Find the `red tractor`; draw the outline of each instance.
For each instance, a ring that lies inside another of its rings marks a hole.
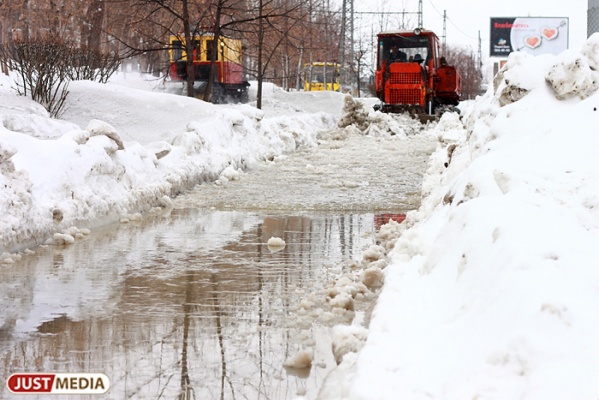
[[[431,116],[438,115],[448,109],[454,109],[459,102],[461,91],[460,77],[455,67],[448,65],[444,57],[440,56],[439,39],[434,32],[416,28],[414,31],[402,31],[378,33],[377,64],[375,82],[377,97],[383,102],[374,108],[389,113],[408,112],[412,114],[421,116],[421,120]]]

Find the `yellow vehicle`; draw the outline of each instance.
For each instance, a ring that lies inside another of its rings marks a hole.
[[[235,102],[248,102],[248,90],[249,84],[244,78],[244,73],[241,41],[223,36],[219,40],[219,50],[215,57],[213,44],[214,40],[213,35],[196,35],[193,39],[193,67],[194,81],[201,84],[207,82],[209,78],[211,62],[214,58],[214,67],[216,71],[215,81],[212,87],[212,101],[216,103]],[[170,60],[169,75],[172,82],[185,82],[187,78],[187,54],[185,50],[185,39],[181,36],[170,36]]]
[[[325,90],[334,91],[339,91],[340,85],[340,64],[329,62],[315,62],[311,63],[305,64],[304,77],[304,91],[321,91]]]

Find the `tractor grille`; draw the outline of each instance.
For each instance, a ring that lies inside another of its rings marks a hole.
[[[390,84],[417,84],[421,83],[422,79],[422,74],[415,72],[394,72],[390,74],[389,81]]]
[[[420,97],[420,90],[416,89],[391,89],[390,92],[390,100],[389,98],[391,104],[420,104],[421,100]]]

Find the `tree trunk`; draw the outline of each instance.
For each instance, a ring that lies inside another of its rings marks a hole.
[[[256,107],[261,110],[262,104],[262,95],[263,73],[263,63],[262,59],[263,55],[264,33],[263,20],[263,0],[260,0],[259,4],[258,35],[258,56],[257,65],[258,69],[257,74],[257,103]]]
[[[101,42],[105,12],[104,0],[92,0],[88,10],[88,21],[90,26],[88,34],[87,43],[91,51],[99,53],[101,52]]]
[[[302,42],[300,49],[297,68],[296,86],[296,90],[300,92],[301,82],[301,77],[303,73],[302,65],[303,53],[304,47]]]
[[[219,46],[220,38],[220,22],[222,11],[223,4],[223,0],[218,0],[216,7],[215,21],[213,33],[214,33],[214,38],[212,44],[213,47],[212,52],[213,56],[210,65],[210,69],[209,74],[208,81],[205,88],[204,100],[210,102],[212,101],[212,91],[213,83],[217,80],[218,76],[218,72],[215,66],[220,53],[220,44]],[[224,66],[224,58],[222,61]]]
[[[186,67],[187,75],[186,79],[187,87],[187,97],[195,97],[194,92],[195,70],[193,62],[193,36],[191,35],[190,22],[188,3],[188,0],[182,0],[182,8],[183,6],[182,15],[182,21],[183,25],[185,42],[186,62]]]

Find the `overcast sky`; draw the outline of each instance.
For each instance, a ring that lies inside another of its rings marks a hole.
[[[446,23],[447,43],[451,45],[471,46],[475,52],[478,48],[478,32],[480,31],[483,59],[489,59],[489,47],[490,17],[569,17],[569,47],[573,49],[579,49],[585,41],[587,32],[587,16],[588,0],[505,0],[494,2],[487,0],[423,0],[423,20],[425,28],[433,30],[441,37],[443,32],[443,13],[446,9],[448,19]],[[415,13],[405,16],[412,19],[417,25],[418,0],[354,0],[354,8],[355,12],[394,11],[409,11]],[[369,30],[373,23],[367,21],[368,15],[356,15],[356,23]],[[395,21],[400,21],[400,15],[390,16],[389,25],[390,29],[394,28]],[[372,31],[376,34],[381,24],[375,21]]]

